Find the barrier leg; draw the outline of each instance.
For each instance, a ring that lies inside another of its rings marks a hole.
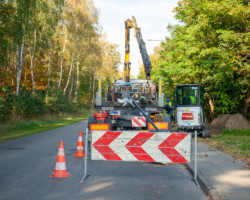
[[[200,188],[200,186],[197,180],[197,131],[195,131],[195,150],[194,154],[195,152],[194,159],[194,179],[196,183],[198,188]]]
[[[82,179],[81,180],[81,184],[87,177],[87,167],[88,153],[88,128],[86,128],[85,141],[85,158],[83,158],[84,160],[84,175]]]

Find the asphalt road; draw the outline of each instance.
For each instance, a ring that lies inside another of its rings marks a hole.
[[[194,183],[191,176],[183,165],[166,165],[136,162],[122,162],[88,161],[88,174],[90,175],[85,182],[81,184],[80,181],[83,175],[84,167],[83,159],[73,157],[76,150],[78,135],[80,130],[85,130],[86,126],[86,121],[78,123],[29,136],[6,142],[0,144],[0,200],[51,200],[55,199],[60,200],[76,200],[80,199],[95,200],[155,200],[161,199],[182,200],[203,200],[207,199],[200,189]],[[60,140],[63,140],[65,153],[67,170],[72,176],[65,178],[53,178],[49,177],[54,170],[55,166],[58,148]]]

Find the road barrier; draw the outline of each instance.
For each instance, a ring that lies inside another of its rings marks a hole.
[[[166,163],[189,163],[191,158],[191,134],[187,133],[180,133],[158,132],[125,131],[91,131],[91,160],[106,160],[129,161],[159,162]]]
[[[89,157],[92,160],[125,161],[135,161],[150,162],[173,163],[187,163],[194,162],[194,179],[198,187],[200,187],[197,180],[197,131],[195,131],[194,146],[194,150],[192,147],[192,133],[187,133],[159,132],[154,132],[132,131],[93,131],[89,132],[86,128],[85,141],[85,150],[84,175],[81,181],[82,182],[88,177],[87,172],[87,161]],[[89,137],[90,135],[90,142],[87,142]],[[88,156],[89,152],[91,156]]]

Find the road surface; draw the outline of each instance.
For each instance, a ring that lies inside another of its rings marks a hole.
[[[85,182],[81,184],[80,181],[83,175],[84,165],[83,159],[73,157],[76,150],[78,135],[80,130],[86,130],[87,121],[81,122],[47,131],[33,135],[6,142],[0,144],[0,200],[51,200],[55,199],[60,200],[80,200],[84,199],[91,200],[156,200],[160,199],[183,200],[181,199],[203,200],[207,199],[200,189],[196,186],[188,172],[183,165],[166,165],[136,162],[96,161],[89,161],[88,166],[88,174],[90,175]],[[58,148],[60,140],[63,140],[65,153],[67,170],[72,176],[65,178],[53,178],[49,177],[54,170],[56,161]]]

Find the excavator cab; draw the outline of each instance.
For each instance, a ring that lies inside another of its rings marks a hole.
[[[198,133],[204,137],[208,137],[210,136],[210,132],[209,131],[205,129],[205,122],[204,101],[204,90],[202,86],[198,84],[186,84],[182,85],[177,85],[177,86],[174,92],[175,112],[177,117],[175,118],[177,119],[178,131],[198,131]]]
[[[202,106],[203,108],[204,100],[204,90],[202,86],[198,84],[192,84],[190,85],[178,85],[176,89],[176,105],[181,106],[186,106],[191,107]]]

